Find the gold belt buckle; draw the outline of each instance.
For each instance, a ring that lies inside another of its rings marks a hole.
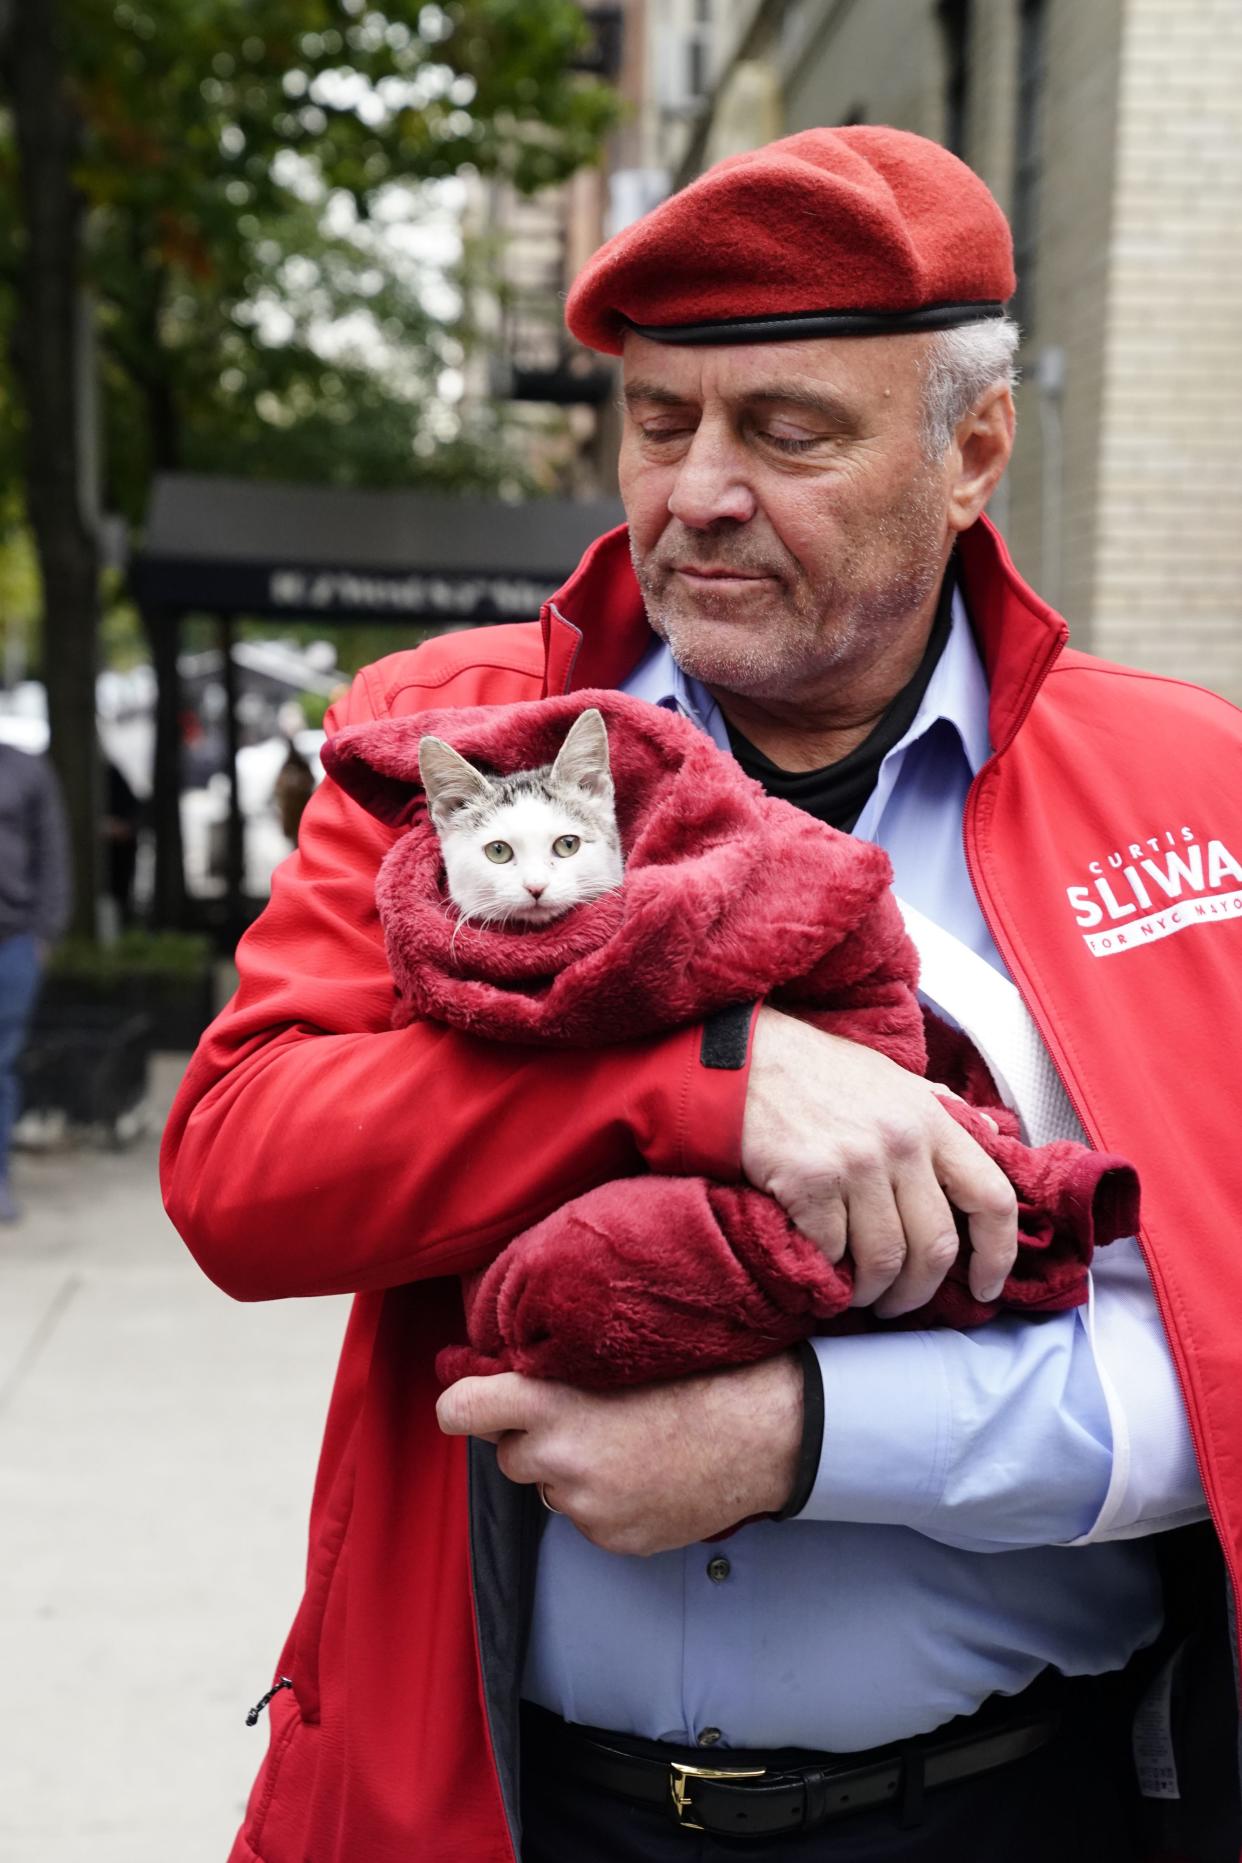
[[[691,1779],[731,1780],[756,1779],[766,1776],[766,1769],[710,1768],[679,1762],[670,1762],[670,1792],[679,1827],[703,1832],[705,1826],[691,1820],[687,1814],[693,1809],[693,1803],[689,1796],[689,1783]]]

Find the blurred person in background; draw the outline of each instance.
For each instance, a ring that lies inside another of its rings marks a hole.
[[[315,778],[310,762],[297,747],[296,738],[298,733],[306,729],[305,716],[297,700],[290,700],[281,706],[278,718],[278,725],[287,742],[286,756],[277,775],[273,789],[273,799],[282,832],[293,846],[297,845],[299,827],[304,810],[315,788]]]
[[[64,816],[58,784],[49,762],[0,743],[0,1222],[15,1222],[20,1214],[12,1189],[9,1167],[11,1137],[19,1109],[17,1066],[36,1001],[42,969],[49,950],[65,929],[71,904],[71,886]]]
[[[119,765],[110,757],[104,756],[106,807],[99,826],[104,846],[104,880],[107,897],[114,903],[118,931],[128,925],[133,917],[133,888],[137,862],[139,830],[143,813],[142,804]]]

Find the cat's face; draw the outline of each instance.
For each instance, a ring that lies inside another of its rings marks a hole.
[[[554,798],[530,789],[482,814],[475,825],[452,829],[441,837],[449,893],[463,917],[473,920],[500,920],[532,925],[548,924],[571,907],[609,892],[621,879],[621,865],[614,839],[606,838],[589,819],[589,811],[572,809]]]
[[[485,775],[440,740],[426,736],[420,743],[419,762],[432,820],[440,838],[449,895],[464,919],[535,926],[547,925],[574,906],[596,898],[618,886],[623,874],[604,724],[599,712],[591,709],[576,721],[553,765],[504,777]]]

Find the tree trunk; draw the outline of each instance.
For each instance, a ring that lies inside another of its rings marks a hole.
[[[187,902],[180,809],[181,787],[181,696],[177,661],[182,632],[181,615],[153,610],[143,615],[157,679],[157,700],[152,813],[155,849],[155,877],[151,919],[157,928],[175,928],[187,923]],[[141,374],[130,374],[140,390],[146,414],[149,452],[153,473],[177,470],[181,464],[182,447],[179,415],[160,348],[160,314],[167,278],[162,270],[151,271],[151,289],[141,311],[147,361]],[[142,262],[148,247],[135,222],[135,256]]]
[[[43,668],[48,694],[52,759],[62,783],[69,820],[75,891],[73,930],[93,939],[100,860],[98,834],[99,759],[96,740],[95,685],[99,612],[98,553],[93,517],[84,500],[83,413],[78,341],[82,205],[72,180],[79,128],[70,96],[63,54],[59,0],[17,6],[6,37],[6,68],[16,136],[22,238],[12,350],[15,377],[24,406],[25,491],[43,585]]]
[[[180,700],[177,657],[181,631],[179,616],[153,609],[144,611],[143,617],[157,682],[157,704],[152,807],[155,853],[155,869],[151,922],[159,929],[180,928],[186,921],[186,902],[183,847],[180,814],[181,776]]]

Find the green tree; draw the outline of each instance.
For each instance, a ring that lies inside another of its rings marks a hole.
[[[74,930],[92,933],[99,851],[97,840],[97,768],[94,709],[99,563],[89,492],[84,482],[86,412],[81,364],[84,306],[81,254],[83,202],[73,176],[81,145],[81,123],[68,82],[63,18],[54,0],[17,6],[0,20],[0,66],[11,102],[12,140],[8,267],[12,406],[20,412],[24,501],[37,546],[43,598],[43,643],[53,755],[66,797],[75,886]]]
[[[62,0],[74,16],[79,93],[88,134],[78,179],[91,208],[91,244],[110,387],[113,497],[132,513],[150,468],[241,462],[259,472],[388,481],[421,470],[410,450],[410,407],[425,402],[455,340],[421,295],[415,267],[398,270],[365,240],[377,208],[417,215],[419,187],[466,173],[503,177],[525,193],[554,183],[594,156],[616,113],[614,94],[571,70],[585,25],[570,0],[459,0],[456,5],[366,5],[364,0],[183,0],[173,9],[112,0]],[[394,367],[378,371],[354,358],[325,365],[312,326],[362,313],[394,351]],[[436,463],[441,477],[471,476],[470,455],[460,447]]]
[[[443,4],[333,0],[44,0],[5,13],[0,0],[0,85],[10,104],[10,130],[0,136],[1,271],[28,512],[36,535],[45,588],[45,655],[55,752],[78,829],[77,866],[87,874],[94,830],[89,757],[71,738],[93,743],[88,685],[93,688],[98,569],[80,495],[74,333],[89,286],[103,362],[109,504],[139,519],[153,469],[220,466],[254,475],[485,486],[505,468],[497,431],[453,434],[428,455],[414,447],[442,369],[461,359],[462,311],[431,299],[417,264],[395,264],[372,232],[385,215],[416,217],[434,186],[461,174],[500,178],[526,193],[557,182],[594,157],[617,112],[614,93],[572,69],[586,29],[579,8],[566,0],[448,0]],[[352,316],[369,339],[326,357],[322,331]]]

